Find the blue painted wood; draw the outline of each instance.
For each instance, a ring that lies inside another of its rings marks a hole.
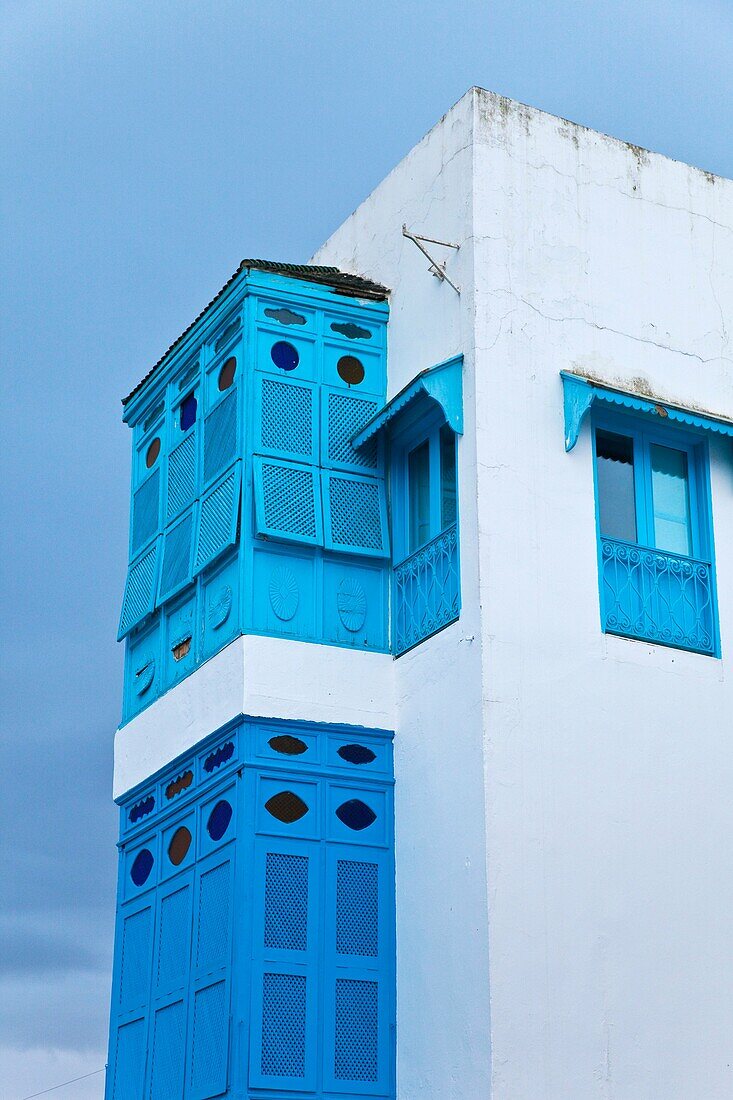
[[[714,552],[713,523],[707,439],[672,425],[666,426],[634,412],[625,415],[594,408],[592,429],[594,445],[593,471],[595,492],[601,622],[603,631],[720,657],[720,646]],[[635,543],[611,537],[601,529],[596,434],[600,429],[625,436],[633,444],[634,474],[634,500],[637,534]],[[659,514],[654,493],[652,458],[655,445],[680,453],[686,458],[691,554],[676,554],[659,545],[654,516]]]
[[[577,442],[584,417],[592,406],[609,409],[621,408],[631,412],[646,414],[655,421],[670,422],[687,429],[733,437],[733,421],[725,417],[702,416],[693,410],[659,402],[594,382],[589,379],[561,370],[564,397],[565,445],[567,451],[571,451]]]
[[[121,846],[107,1097],[161,1097],[184,1100],[247,1095],[248,1087],[264,1098],[294,1094],[393,1097],[395,996],[394,869],[391,735],[383,731],[283,722],[242,720],[214,734],[192,754],[177,760],[127,797],[121,807]],[[276,820],[264,807],[273,793],[295,792],[309,803],[309,814],[289,823]],[[363,830],[348,829],[335,812],[345,801],[360,799],[376,814],[373,823]],[[130,884],[130,869],[136,854],[145,847],[155,854],[154,870],[141,888]],[[168,856],[169,841],[185,825],[193,839],[185,859],[175,867]],[[350,764],[336,753],[339,746],[356,743],[374,750],[361,765]],[[270,742],[283,736],[303,741],[307,750],[297,756],[275,751]],[[221,836],[207,827],[221,801],[233,812]],[[152,796],[155,804],[141,817],[132,811]]]

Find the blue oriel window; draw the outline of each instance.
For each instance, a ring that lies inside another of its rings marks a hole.
[[[665,429],[640,418],[600,414],[594,422],[594,440],[602,622],[605,631],[710,654],[717,654],[717,631],[712,526],[706,440],[676,428]]]
[[[392,466],[394,545],[395,554],[393,640],[395,654],[400,654],[454,621],[458,617],[460,600],[458,556],[456,434],[436,409],[410,426],[402,433],[397,433],[393,443]]]

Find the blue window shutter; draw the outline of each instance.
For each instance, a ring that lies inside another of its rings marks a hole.
[[[160,495],[160,470],[156,469],[140,486],[133,495],[132,532],[131,541],[131,557],[135,556],[142,547],[146,545],[157,532],[159,527]]]
[[[194,500],[196,493],[196,455],[197,449],[196,430],[194,430],[171,452],[168,463],[167,503],[166,516],[168,523],[174,518]]]
[[[335,983],[334,1060],[333,1073],[335,1081],[342,1084],[359,1082],[374,1085],[379,1081],[379,985],[378,981],[359,978],[337,977]]]
[[[237,537],[241,490],[241,463],[237,463],[223,478],[203,495],[200,506],[197,531],[194,570],[195,575],[217,558],[222,552],[237,542]]]
[[[198,1100],[219,1095],[225,1092],[227,1085],[229,1008],[228,982],[223,979],[196,990],[194,997],[192,1035],[192,1051],[190,1095]]]
[[[172,1097],[179,1097],[183,1095],[185,1063],[186,1019],[186,1003],[181,999],[158,1009],[154,1016],[149,1100],[168,1100]]]
[[[230,977],[232,946],[233,886],[233,865],[230,858],[222,861],[218,850],[212,858],[199,865],[192,951],[193,981],[193,996],[190,1051],[191,1057],[189,1100],[203,1100],[226,1093],[229,1056]]]
[[[389,1025],[393,1009],[393,981],[390,928],[394,923],[393,895],[389,886],[389,862],[383,851],[363,845],[337,845],[327,852],[325,969],[323,1070],[325,1092],[387,1094],[390,1074]]]
[[[258,438],[257,450],[277,456],[307,462],[317,462],[317,394],[314,384],[297,382],[261,375],[258,379],[256,419]]]
[[[184,588],[191,581],[191,569],[194,511],[189,511],[182,519],[168,528],[163,537],[163,556],[159,588],[157,601],[159,605]]]
[[[159,929],[155,975],[155,982],[158,996],[165,996],[185,988],[188,977],[188,962],[190,955],[191,925],[191,886],[187,884],[162,897],[159,910]]]
[[[324,390],[322,409],[323,422],[321,437],[321,453],[322,465],[356,471],[376,470],[378,466],[378,445],[376,436],[357,452],[351,445],[350,440],[376,413],[379,407],[377,401],[336,390]]]
[[[235,460],[237,443],[237,388],[233,387],[225,398],[219,401],[205,419],[204,426],[204,481],[207,485],[228,466]]]
[[[146,1054],[147,1023],[145,1018],[139,1018],[124,1024],[117,1029],[112,1082],[111,1100],[127,1100],[131,1097],[140,1097],[144,1095],[144,1081]]]
[[[119,978],[119,1007],[122,1012],[146,1006],[149,995],[152,947],[152,925],[153,915],[151,906],[147,906],[135,912],[125,912],[123,919],[121,952]]]
[[[159,537],[154,544],[139,558],[131,564],[128,571],[118,632],[118,641],[124,637],[154,609],[158,578],[159,550],[161,540]]]
[[[308,1091],[315,1089],[317,1066],[317,970],[320,953],[318,844],[300,839],[276,840],[270,836],[257,839],[252,885],[254,894],[252,995],[253,1013],[250,1035],[250,1087],[256,1088]],[[298,824],[287,828],[298,830]]]
[[[254,456],[254,477],[256,524],[256,533],[263,536],[321,546],[323,529],[317,468]]]
[[[377,557],[388,557],[389,551],[385,487],[382,479],[363,477],[325,471],[322,474],[326,549]]]

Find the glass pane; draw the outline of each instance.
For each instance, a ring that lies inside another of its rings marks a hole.
[[[685,555],[692,554],[692,544],[689,497],[688,461],[686,452],[655,444],[650,445],[655,544],[658,549]]]
[[[187,430],[196,422],[197,404],[197,400],[195,394],[191,392],[182,402],[180,406],[180,427],[183,432]]]
[[[456,453],[455,436],[453,432],[447,425],[442,425],[440,433],[441,489],[441,528],[445,529],[456,521],[457,510],[456,505]]]
[[[633,439],[619,434],[598,430],[596,434],[597,477],[600,526],[601,534],[607,537],[633,542],[637,541],[636,513],[635,508]]]
[[[429,540],[430,532],[430,496],[429,473],[429,444],[425,442],[409,454],[408,461],[409,536],[409,551],[412,552]]]

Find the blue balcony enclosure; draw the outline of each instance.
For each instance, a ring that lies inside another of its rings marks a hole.
[[[438,535],[394,567],[393,582],[393,645],[395,654],[400,655],[458,618],[460,607],[460,590],[457,525],[453,523]]]
[[[716,636],[713,574],[711,564],[686,556],[653,550],[612,539],[602,537],[600,543],[602,606],[605,631],[710,654],[714,653]]]
[[[124,402],[125,420],[133,429],[133,453],[129,562],[118,635],[126,641],[123,721],[129,719],[241,633],[261,633],[380,651],[389,650],[388,616],[391,549],[387,508],[383,443],[377,437],[357,451],[351,439],[383,407],[386,388],[386,291],[382,286],[332,269],[245,261],[228,283]]]
[[[462,358],[457,357],[421,373],[366,424],[351,440],[358,453],[381,440],[387,453],[391,499],[393,566],[392,577],[391,638],[393,651],[397,657],[456,620],[460,613],[460,587],[457,470],[457,437],[463,431],[462,386]]]
[[[391,734],[384,731],[242,719],[221,730],[127,796],[121,806],[117,913],[106,1100],[203,1100],[210,1097],[357,1096],[387,1100],[395,1096],[395,996],[393,778]]]
[[[601,387],[576,376],[564,374],[567,450],[576,443],[583,416],[591,407],[602,628],[607,632],[711,655],[719,655],[712,510],[706,433],[712,432],[733,437],[733,424]]]

